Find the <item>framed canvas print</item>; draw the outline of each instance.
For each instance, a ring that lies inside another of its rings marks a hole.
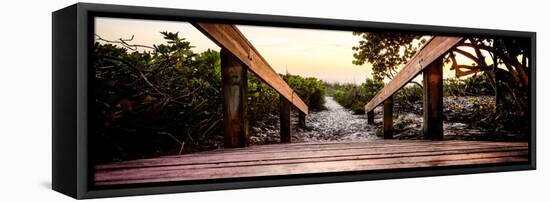
[[[523,170],[535,170],[535,106],[536,34],[532,32],[495,30],[265,15],[79,3],[53,12],[53,189],[76,198],[89,198],[335,182]]]

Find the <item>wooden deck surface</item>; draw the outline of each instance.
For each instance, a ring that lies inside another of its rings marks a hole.
[[[378,140],[366,142],[338,142],[277,144],[218,150],[181,155],[136,160],[100,165],[95,166],[95,185],[108,185],[208,179],[259,176],[297,174],[329,172],[424,167],[481,164],[512,162],[528,162],[528,144],[523,142],[491,142],[469,141],[415,141],[393,140]]]

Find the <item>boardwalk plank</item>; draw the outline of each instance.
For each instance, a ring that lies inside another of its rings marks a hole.
[[[437,152],[456,151],[465,153],[469,152],[484,151],[494,151],[523,150],[527,148],[526,146],[487,146],[482,148],[474,145],[456,145],[451,148],[443,146],[425,147],[420,146],[400,147],[390,149],[386,148],[371,148],[359,147],[351,149],[347,149],[315,150],[311,151],[307,150],[296,151],[288,150],[280,150],[279,152],[261,153],[231,153],[220,155],[212,155],[196,156],[192,158],[185,158],[185,155],[178,158],[156,158],[126,163],[118,163],[99,166],[96,169],[112,169],[133,168],[155,166],[191,165],[205,163],[211,164],[249,161],[265,161],[285,159],[315,158],[324,157],[331,157],[344,155],[347,156],[372,155],[410,154],[415,155],[424,152]],[[292,153],[291,157],[287,153]]]
[[[367,142],[354,142],[298,143],[296,147],[292,144],[283,144],[256,146],[248,148],[231,149],[175,156],[171,156],[114,163],[96,166],[96,172],[95,179],[96,185],[105,185],[143,183],[226,178],[314,173],[365,170],[461,165],[513,162],[526,162],[528,158],[528,144],[523,142],[492,142],[470,141],[405,141],[382,140]]]

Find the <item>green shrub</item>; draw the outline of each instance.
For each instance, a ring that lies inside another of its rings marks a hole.
[[[333,88],[333,96],[336,102],[337,102],[344,107],[351,110],[356,114],[365,114],[364,105],[370,101],[383,87],[383,81],[376,81],[371,79],[367,79],[366,82],[359,85],[353,84],[343,84],[345,85],[335,84],[331,85],[331,88]]]
[[[421,86],[417,85],[406,85],[406,86],[397,91],[394,96],[395,102],[404,103],[414,103],[422,100],[423,93],[423,89]]]
[[[94,97],[93,124],[97,129],[91,137],[94,161],[101,162],[149,157],[158,155],[180,153],[217,148],[222,145],[221,118],[221,89],[220,60],[218,52],[210,50],[197,54],[192,51],[190,43],[179,37],[177,33],[169,33],[163,32],[166,44],[155,45],[153,50],[140,52],[128,50],[127,48],[111,44],[94,43],[94,64],[95,76],[93,96]]]
[[[456,79],[454,78],[445,80],[443,86],[444,91],[444,95],[449,96],[467,96],[490,95],[494,95],[494,89],[491,84],[489,75],[485,74],[478,75],[476,74],[472,76],[465,79]]]
[[[493,95],[494,91],[492,86],[487,75],[483,74],[479,76],[477,75],[464,79],[457,79],[453,78],[449,79],[445,79],[443,82],[443,88],[444,96],[470,96],[489,95]],[[423,94],[423,89],[420,85],[410,84],[397,91],[394,97],[396,100],[396,102],[405,103],[414,103],[421,102]]]
[[[310,109],[315,110],[321,110],[325,109],[325,100],[324,98],[327,94],[327,88],[324,82],[315,78],[310,77],[306,78],[296,75],[287,74],[282,76],[283,78],[302,100],[307,104]]]
[[[352,103],[351,109],[354,113],[355,114],[365,114],[365,110],[364,108],[366,104],[367,103],[365,103],[361,101],[358,101],[353,104]]]
[[[176,33],[161,32],[167,43],[154,45],[150,51],[136,51],[124,45],[109,43],[94,43],[93,66],[95,73],[94,89],[93,124],[97,129],[91,136],[93,161],[97,163],[124,160],[215,149],[223,146],[221,79],[220,55],[217,51],[209,50],[199,53],[193,53],[191,44]],[[278,114],[279,94],[253,74],[248,73],[248,104],[250,125],[254,126],[261,121],[265,121],[269,114]],[[293,75],[285,75],[284,78],[311,109],[324,109],[324,97],[327,92],[323,82],[314,78],[304,78]]]
[[[250,123],[252,126],[256,125],[256,122],[261,121],[267,114],[271,114],[276,115],[278,111],[279,94],[277,92],[262,81],[256,76],[250,72],[248,74],[248,108],[249,112],[248,115]]]

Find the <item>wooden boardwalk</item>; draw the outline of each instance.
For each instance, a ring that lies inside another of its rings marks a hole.
[[[388,169],[403,168],[482,164],[513,162],[528,162],[528,143],[522,142],[492,142],[470,141],[418,141],[396,140],[378,140],[366,142],[338,142],[277,144],[225,149],[181,155],[170,156],[113,163],[96,166],[95,185],[107,185],[160,182],[224,178],[315,173],[328,172]]]

